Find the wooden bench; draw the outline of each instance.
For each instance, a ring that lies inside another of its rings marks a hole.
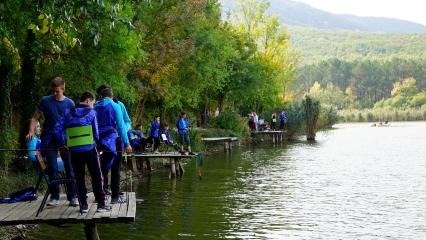
[[[40,198],[35,201],[29,202],[20,202],[12,204],[0,204],[0,225],[38,224],[42,224],[42,223],[59,225],[66,224],[77,224],[81,223],[85,225],[84,229],[86,234],[86,239],[99,239],[97,232],[96,223],[132,223],[135,221],[136,211],[136,197],[135,192],[131,192],[127,193],[123,193],[127,196],[127,201],[123,203],[112,204],[112,211],[101,213],[96,213],[97,207],[93,193],[87,194],[89,211],[80,215],[78,207],[69,206],[69,202],[66,200],[66,196],[62,193],[60,202],[58,206],[47,206],[36,218],[36,214],[39,206],[42,199]]]

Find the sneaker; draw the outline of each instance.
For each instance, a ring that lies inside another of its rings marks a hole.
[[[71,199],[69,205],[74,207],[79,206],[79,202],[77,198],[73,198],[72,201]]]
[[[126,201],[124,196],[119,196],[121,197],[111,198],[110,204],[125,203]]]
[[[82,213],[88,213],[88,205],[87,204],[83,204],[82,209]]]
[[[189,152],[189,155],[197,155],[195,153],[191,152]]]
[[[58,206],[59,204],[59,200],[55,199],[50,199],[48,203],[47,202],[47,206]]]
[[[98,206],[96,213],[97,211],[97,213],[108,212],[112,210],[112,206],[110,205],[104,205],[102,206]]]
[[[159,154],[159,150],[156,150],[152,153],[156,154]]]
[[[106,195],[111,195],[111,191],[107,190],[109,189],[104,189],[105,196]]]

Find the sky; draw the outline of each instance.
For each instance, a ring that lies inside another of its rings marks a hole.
[[[303,2],[315,7],[329,12],[341,14],[351,14],[361,16],[366,16],[385,17],[394,18],[411,21],[426,25],[426,0],[294,0],[296,1]]]

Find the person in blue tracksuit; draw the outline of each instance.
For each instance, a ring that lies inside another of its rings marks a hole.
[[[132,149],[127,134],[127,128],[124,122],[121,109],[119,105],[113,101],[113,93],[111,88],[105,88],[99,92],[102,98],[102,99],[96,102],[95,109],[97,116],[99,132],[99,150],[103,152],[101,155],[101,167],[104,180],[104,189],[107,185],[107,177],[110,168],[111,170],[111,203],[113,204],[119,202],[120,188],[120,172],[121,160],[117,151],[117,146],[121,146],[120,139],[123,143],[125,152],[131,153]]]
[[[75,105],[73,101],[65,96],[64,97],[65,86],[65,82],[61,77],[56,77],[51,81],[52,95],[42,97],[37,109],[32,118],[26,140],[29,141],[33,138],[35,126],[43,113],[44,116],[43,131],[41,135],[41,144],[42,154],[45,158],[47,162],[47,167],[49,179],[52,181],[57,179],[58,165],[58,150],[61,146],[62,122],[66,110],[71,108]],[[74,175],[69,157],[69,153],[61,152],[61,156],[65,169],[66,177],[70,179],[74,179]],[[70,206],[78,206],[78,200],[76,197],[76,192],[75,185],[71,183],[67,183],[67,198],[70,202]],[[46,205],[53,206],[57,206],[59,203],[59,184],[53,185],[50,190],[51,196],[50,200]]]
[[[183,153],[185,152],[184,149],[185,144],[187,148],[189,153],[192,154],[192,152],[190,144],[189,132],[190,126],[188,118],[186,113],[184,112],[182,112],[178,120],[176,125],[178,130],[179,140],[180,148],[180,152]]]
[[[161,139],[160,137],[161,141],[162,142],[168,146],[174,147],[173,148],[177,151],[179,151],[179,148],[176,143],[175,145],[174,142],[168,131],[169,129],[169,125],[166,123],[165,123],[163,128],[160,133]]]
[[[95,98],[93,94],[89,92],[84,92],[80,98],[80,103],[73,108],[69,109],[65,112],[64,125],[63,129],[66,130],[66,144],[69,148],[71,155],[71,160],[76,180],[81,206],[84,213],[88,213],[87,192],[85,181],[85,166],[87,165],[91,178],[93,193],[98,204],[97,208],[97,212],[111,211],[111,206],[105,204],[105,195],[103,189],[103,182],[101,168],[98,154],[96,148],[96,143],[99,139],[98,125],[95,111],[92,109],[95,102]],[[86,129],[76,133],[67,132],[71,129],[79,129],[89,126]],[[83,137],[86,141],[82,141]]]
[[[280,125],[280,129],[283,130],[287,119],[287,117],[284,111],[282,111],[279,115]]]
[[[136,128],[128,132],[129,139],[131,143],[133,149],[138,152],[144,152],[146,147],[146,139],[143,134],[142,130],[142,126],[143,125],[139,124],[134,127]]]
[[[151,143],[152,144],[153,142],[153,151],[154,153],[158,153],[158,149],[160,144],[160,140],[159,129],[161,124],[159,115],[155,115],[154,119],[151,123],[151,125],[148,136],[147,142]]]
[[[28,152],[27,154],[29,159],[33,162],[37,162],[38,160],[36,156],[37,151],[40,151],[41,147],[41,141],[40,137],[41,129],[40,123],[37,121],[34,134],[31,140],[27,141],[26,145],[28,150]]]
[[[125,125],[126,131],[130,131],[132,123],[130,117],[124,104],[115,96],[112,98],[115,103],[119,105],[123,117],[123,121]],[[120,136],[118,136],[117,141],[117,147],[116,145],[117,154],[116,159],[120,162],[122,162],[123,157],[124,143]],[[101,95],[102,90],[107,88],[112,89],[111,86],[110,86],[103,84],[97,90],[98,95]],[[104,182],[108,183],[108,176],[105,176]],[[109,195],[110,193],[106,188],[106,191]]]

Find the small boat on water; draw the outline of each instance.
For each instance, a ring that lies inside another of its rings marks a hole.
[[[371,127],[389,127],[390,125],[391,124],[387,121],[383,122],[380,122],[372,124]]]

